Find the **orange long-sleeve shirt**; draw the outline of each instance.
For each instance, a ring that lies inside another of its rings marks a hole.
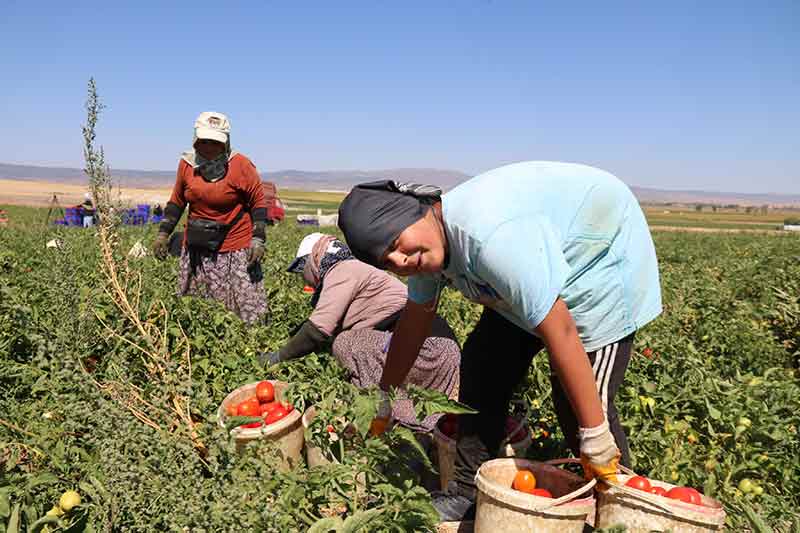
[[[229,161],[228,170],[224,178],[215,182],[208,182],[201,176],[185,161],[181,159],[177,172],[176,182],[171,195],[170,201],[182,209],[189,203],[189,218],[202,218],[230,224],[242,209],[250,211],[256,208],[266,208],[267,206],[260,177],[254,164],[243,154],[235,154]],[[245,214],[228,233],[220,249],[221,252],[240,250],[249,246],[251,239],[253,226],[251,217]]]

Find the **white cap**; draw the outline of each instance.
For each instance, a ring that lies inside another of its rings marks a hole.
[[[300,265],[304,265],[303,258],[311,253],[315,244],[326,235],[322,233],[316,232],[306,236],[301,240],[295,258],[286,271],[299,273],[302,269]]]
[[[196,139],[208,139],[224,143],[228,142],[230,131],[230,122],[225,114],[214,112],[204,112],[199,115],[194,124]]]
[[[296,254],[295,258],[300,258],[311,253],[315,244],[322,238],[325,237],[325,234],[317,232],[305,236],[301,241]]]

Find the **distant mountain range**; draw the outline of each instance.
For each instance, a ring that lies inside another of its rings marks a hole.
[[[435,184],[447,190],[472,177],[460,171],[424,168],[401,168],[369,171],[358,170],[326,171],[285,170],[262,173],[262,180],[275,182],[279,187],[304,190],[336,190],[347,191],[355,184],[371,180],[388,179]],[[640,202],[648,203],[721,204],[788,206],[800,206],[800,194],[718,192],[689,190],[669,190],[630,186]],[[8,164],[0,163],[0,179],[8,179],[78,184],[85,183],[87,179],[82,169]],[[112,169],[112,173],[121,186],[143,188],[166,188],[174,185],[175,171],[152,171]]]

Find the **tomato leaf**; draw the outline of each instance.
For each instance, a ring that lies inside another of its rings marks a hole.
[[[709,416],[713,419],[718,421],[721,417],[721,412],[717,409],[713,407],[710,403],[706,397],[705,401]]]
[[[377,522],[384,510],[379,508],[362,511],[358,511],[346,518],[341,526],[338,530],[341,533],[354,533],[371,531],[374,528],[366,527]]]
[[[339,532],[342,524],[343,524],[342,518],[337,516],[335,517],[328,517],[320,519],[309,528],[307,533],[322,533]]]
[[[439,413],[470,414],[475,414],[479,412],[466,405],[455,400],[450,399],[442,393],[436,390],[430,389],[423,389],[412,385],[408,385],[407,390],[408,397],[412,400],[418,420],[422,420],[428,416]]]
[[[366,438],[370,428],[370,424],[377,414],[379,400],[376,389],[364,394],[359,394],[355,399],[353,407],[353,412],[354,418],[353,423],[362,438]]]

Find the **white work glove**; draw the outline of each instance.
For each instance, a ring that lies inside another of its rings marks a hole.
[[[604,420],[602,424],[596,427],[579,429],[580,452],[584,473],[586,479],[598,478],[613,483],[617,483],[617,476],[620,452],[610,431],[608,421]],[[608,486],[602,483],[598,485],[598,490],[606,490]]]

